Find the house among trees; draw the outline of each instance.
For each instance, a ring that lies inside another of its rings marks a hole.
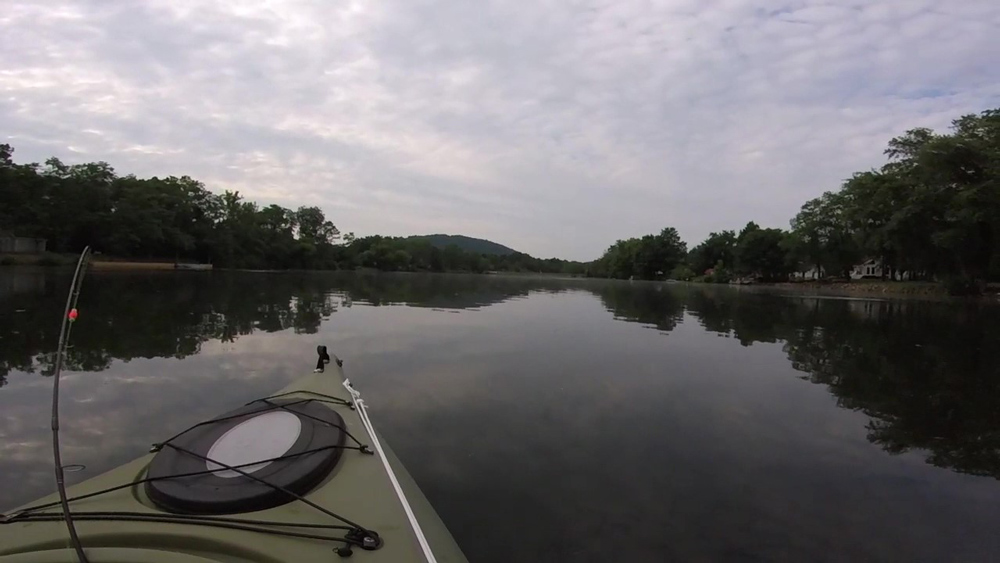
[[[859,264],[855,265],[852,269],[850,275],[851,279],[857,279],[878,277],[882,277],[882,265],[880,260],[873,259],[869,259]]]
[[[10,232],[0,231],[0,253],[23,253],[27,254],[44,253],[46,249],[47,240],[42,238],[18,237]]]
[[[850,275],[851,279],[854,280],[869,278],[879,278],[879,279],[892,277],[894,279],[902,281],[909,280],[910,276],[909,272],[901,272],[883,268],[882,260],[876,259],[869,259],[859,264],[855,265],[852,269]]]
[[[814,266],[804,271],[798,271],[792,272],[790,276],[792,280],[816,280],[824,278],[824,269]]]
[[[910,273],[895,271],[888,268],[883,268],[883,264],[881,260],[872,258],[855,265],[850,269],[850,278],[851,280],[892,278],[899,281],[905,281],[911,278]],[[826,274],[825,270],[814,266],[805,271],[794,272],[792,275],[792,280],[815,280],[825,278]]]

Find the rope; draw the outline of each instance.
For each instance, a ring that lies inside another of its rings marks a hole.
[[[411,527],[417,539],[427,563],[437,563],[431,548],[392,468],[378,438],[368,415],[365,402],[361,398],[360,392],[353,388],[349,379],[345,379],[343,385],[351,395],[363,425],[368,433],[375,449],[378,453],[388,477],[409,521]]]
[[[362,444],[345,428],[302,412],[287,408],[287,407],[314,402],[335,404],[349,407],[353,410],[353,405],[340,399],[336,402],[328,400],[309,398],[282,404],[273,403],[269,400],[299,392],[293,392],[277,395],[248,402],[243,406],[248,406],[261,401],[269,407],[260,410],[235,414],[202,421],[174,435],[162,442],[155,443],[150,451],[155,452],[178,437],[198,427],[245,417],[249,417],[279,409],[309,418],[330,427],[339,429],[349,438],[360,446],[360,450],[364,453],[368,453],[366,445]],[[328,397],[321,394],[308,392],[301,392],[322,397]]]
[[[348,537],[343,538],[266,528],[261,525],[280,526],[299,528],[314,528],[336,530],[353,530],[349,528],[340,526],[328,526],[273,522],[258,522],[250,520],[242,521],[234,519],[230,520],[221,520],[203,519],[196,517],[186,517],[182,515],[172,518],[164,517],[160,515],[139,513],[117,512],[98,513],[78,512],[74,516],[80,521],[121,521],[150,522],[168,524],[179,524],[223,528],[289,537],[336,542],[363,547],[364,541]],[[30,516],[26,521],[55,521],[61,519],[61,515],[52,513],[38,513]]]
[[[94,519],[141,518],[159,521],[176,521],[180,523],[215,522],[248,525],[269,526],[299,528],[349,530],[354,529],[347,526],[339,525],[261,520],[252,520],[218,516],[182,514],[170,514],[124,511],[76,511],[73,515]],[[43,513],[24,514],[20,518],[29,520],[34,519],[45,520],[60,516],[58,513]]]
[[[350,439],[360,446],[360,450],[364,453],[369,453],[366,447],[345,428],[331,423],[327,421],[303,412],[289,408],[290,407],[305,402],[317,401],[314,399],[307,399],[302,401],[298,401],[286,404],[279,404],[273,403],[267,399],[257,399],[273,408],[279,408],[288,412],[311,419],[327,426],[339,429]]]
[[[369,530],[333,512],[286,488],[257,477],[235,466],[232,466],[190,450],[173,444],[167,443],[166,445],[176,450],[204,461],[216,464],[227,470],[234,471],[241,475],[287,495],[292,498],[310,506],[323,513],[364,532],[373,533]]]
[[[76,512],[79,520],[149,521],[229,528],[285,536],[341,542],[349,546],[354,545],[368,549],[382,545],[378,534],[281,486],[256,477],[241,469],[264,462],[273,462],[303,456],[330,449],[350,449],[371,455],[375,454],[343,427],[287,407],[312,402],[330,403],[353,408],[353,404],[338,398],[311,392],[301,392],[318,398],[308,398],[281,405],[268,400],[296,393],[292,392],[252,401],[246,405],[261,401],[266,407],[260,410],[200,422],[162,442],[154,444],[151,451],[158,451],[165,446],[222,467],[281,492],[349,526],[257,521],[177,514],[152,514],[121,512]],[[310,418],[341,431],[358,446],[341,445],[320,447],[293,454],[286,454],[265,460],[257,460],[233,466],[212,459],[171,443],[177,437],[197,427],[243,417],[254,416],[279,408]],[[49,521],[66,519],[70,525],[71,537],[76,535],[70,519],[69,503],[136,486],[145,483],[215,473],[218,468],[158,477],[147,477],[83,495],[67,498],[62,487],[60,501],[31,506],[9,515],[0,514],[0,524],[22,521]],[[265,525],[289,527],[348,530],[346,537],[340,538],[280,530],[273,530],[259,527]],[[37,512],[60,504],[64,507],[62,514]],[[77,538],[75,547],[80,546],[76,553],[81,563],[89,563]],[[349,550],[343,552],[341,556],[349,556]]]
[[[151,482],[196,476],[219,472],[219,469],[207,469],[198,471],[155,477],[147,477],[79,496],[68,498],[66,502],[74,502],[86,499]],[[361,448],[352,446],[335,446],[331,445],[315,448],[292,454],[286,454],[277,457],[261,460],[256,460],[234,466],[236,468],[248,467],[262,463],[267,463],[284,460],[307,455],[321,451],[332,449],[346,449],[357,450],[363,453],[369,453]],[[33,512],[58,505],[61,502],[57,501],[28,507],[5,517],[0,517],[0,524],[8,522],[29,515]]]

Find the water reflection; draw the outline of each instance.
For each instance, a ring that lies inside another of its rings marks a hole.
[[[786,353],[795,368],[806,373],[810,381],[827,385],[841,407],[860,411],[872,418],[868,424],[868,439],[894,455],[917,447],[929,451],[928,462],[965,473],[1000,477],[1000,359],[999,324],[996,309],[962,305],[918,305],[896,302],[858,303],[836,306],[821,301],[798,306],[785,324],[778,324],[776,330],[784,335]]]
[[[734,337],[745,347],[760,342],[781,343],[793,368],[806,374],[803,379],[827,386],[841,408],[859,411],[870,417],[867,439],[894,455],[918,448],[928,451],[928,462],[964,473],[1000,478],[1000,343],[1000,311],[997,307],[963,302],[942,303],[780,296],[769,293],[689,288],[679,291],[687,309],[707,330]],[[661,314],[676,315],[670,306]]]
[[[614,314],[615,319],[640,323],[667,333],[677,327],[683,317],[684,307],[684,297],[689,293],[678,286],[670,287],[664,285],[640,284],[623,284],[609,283],[595,289],[606,309]]]
[[[90,275],[79,302],[82,318],[74,335],[65,366],[69,371],[98,371],[107,369],[113,360],[127,361],[138,358],[182,358],[198,353],[203,343],[212,340],[227,342],[256,331],[274,332],[291,328],[300,333],[314,333],[338,305],[327,293],[329,284],[316,277],[213,275],[194,274],[181,279],[170,273],[154,275]],[[0,383],[13,370],[46,375],[51,373],[68,279],[35,273],[25,275],[34,291],[23,291],[24,285],[9,284],[0,296],[0,316],[8,327],[0,340]]]
[[[867,438],[891,454],[922,449],[930,463],[964,473],[1000,477],[1000,315],[996,307],[971,304],[823,299],[701,286],[478,276],[275,274],[219,273],[206,274],[91,274],[79,303],[84,318],[74,336],[66,367],[73,371],[105,371],[115,360],[127,362],[137,358],[181,358],[197,354],[208,341],[230,342],[255,332],[291,331],[312,335],[339,310],[355,303],[377,306],[400,304],[434,309],[478,309],[539,293],[581,292],[595,296],[617,320],[641,324],[668,334],[690,318],[708,332],[733,338],[745,347],[758,343],[780,343],[789,362],[807,380],[827,387],[840,407],[867,414]],[[6,271],[0,284],[0,387],[11,372],[48,374],[51,370],[67,279],[49,274]],[[739,377],[739,366],[733,366],[734,377]]]

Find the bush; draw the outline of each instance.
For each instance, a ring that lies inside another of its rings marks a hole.
[[[685,281],[689,281],[695,277],[695,273],[686,265],[682,264],[675,267],[669,274],[669,279]]]
[[[983,291],[984,287],[980,280],[964,276],[952,276],[945,279],[943,283],[945,288],[949,295],[954,296],[969,296],[980,295]]]
[[[729,283],[732,279],[732,273],[724,267],[723,263],[720,260],[713,269],[712,273],[705,277],[707,282],[714,283]]]
[[[54,266],[58,266],[63,263],[56,257],[51,255],[44,255],[37,261],[37,265],[49,267]]]

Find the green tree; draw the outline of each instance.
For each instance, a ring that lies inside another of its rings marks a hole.
[[[720,260],[714,267],[709,270],[710,273],[706,276],[705,281],[712,283],[729,283],[733,278],[732,271]]]
[[[766,281],[778,281],[787,280],[789,272],[789,262],[787,258],[787,252],[783,244],[786,238],[786,233],[779,229],[762,229],[751,221],[739,235],[735,255],[736,267],[735,272],[741,276],[748,276]]]
[[[724,265],[731,267],[735,264],[735,254],[737,239],[735,232],[731,231],[723,231],[719,233],[712,232],[706,240],[692,249],[687,258],[689,265],[698,275],[702,275],[720,262]]]
[[[686,244],[682,242],[675,228],[665,228],[657,235],[647,235],[641,238],[634,238],[618,241],[608,249],[595,265],[595,271],[604,276],[625,279],[633,278],[650,279],[662,279],[678,265],[682,263],[686,255]]]
[[[683,281],[689,281],[695,277],[695,272],[686,264],[679,264],[669,274],[669,279]]]
[[[300,207],[295,213],[296,222],[299,230],[299,239],[305,242],[319,246],[333,244],[340,236],[340,232],[331,222],[326,219],[322,210],[317,207]]]
[[[904,175],[922,192],[917,200],[937,207],[932,242],[948,260],[949,273],[973,280],[983,281],[987,278],[996,245],[1000,238],[1000,112],[994,110],[978,115],[966,115],[953,123],[953,133],[948,135],[932,135],[908,152],[898,151],[895,155]]]
[[[818,271],[829,275],[848,276],[852,268],[861,258],[862,254],[846,222],[844,215],[844,198],[839,194],[828,192],[820,197],[807,202],[791,223],[797,243],[794,247],[797,254],[794,258],[813,267]]]

